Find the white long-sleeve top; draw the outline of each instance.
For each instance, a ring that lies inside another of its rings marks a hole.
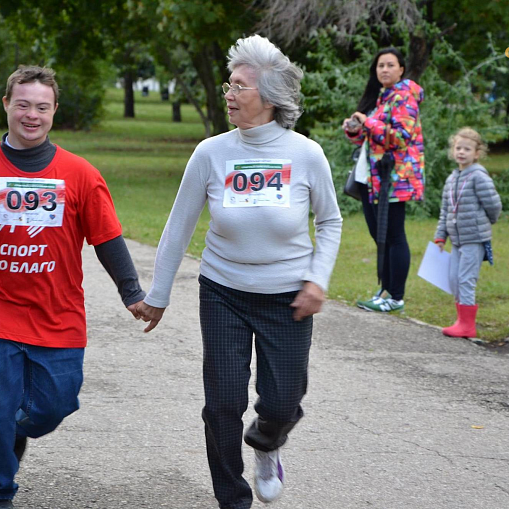
[[[337,203],[329,165],[321,147],[315,142],[272,121],[267,124],[246,130],[238,129],[204,140],[196,148],[188,163],[174,204],[157,249],[152,286],[144,301],[149,305],[162,308],[168,306],[173,281],[189,243],[204,205],[208,203],[211,218],[201,262],[200,274],[226,287],[248,292],[271,294],[300,290],[304,281],[312,281],[326,291],[340,243],[342,219]],[[309,214],[311,208],[315,216],[315,249],[309,235]]]

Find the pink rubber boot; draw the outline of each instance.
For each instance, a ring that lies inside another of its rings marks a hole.
[[[478,305],[469,306],[460,304],[457,304],[458,315],[458,319],[454,325],[442,329],[442,333],[447,336],[456,337],[463,337],[467,338],[476,336],[476,324],[475,324]]]

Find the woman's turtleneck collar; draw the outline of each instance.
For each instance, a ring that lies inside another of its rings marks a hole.
[[[244,129],[238,128],[237,130],[242,141],[245,143],[253,145],[261,145],[269,143],[277,139],[287,132],[287,130],[281,126],[274,120],[268,123],[248,129]]]
[[[56,146],[49,141],[49,137],[46,137],[46,140],[38,146],[26,149],[17,149],[7,145],[6,139],[7,141],[8,132],[2,138],[1,150],[10,163],[20,170],[28,172],[37,172],[47,167],[51,163],[56,152]]]

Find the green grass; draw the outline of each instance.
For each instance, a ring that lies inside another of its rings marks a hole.
[[[329,297],[354,306],[356,300],[370,298],[377,289],[376,272],[376,250],[361,213],[351,216],[345,217],[340,251],[329,289]],[[480,337],[489,341],[494,341],[509,337],[509,325],[507,317],[509,308],[509,270],[506,262],[509,258],[509,216],[505,215],[493,228],[493,245],[495,266],[483,263],[477,289],[477,301],[479,305],[478,320],[478,332]],[[437,220],[406,218],[406,230],[412,258],[405,296],[405,312],[401,316],[412,318],[434,325],[443,326],[451,325],[456,319],[453,297],[420,278],[417,273],[428,242],[432,241]],[[450,250],[450,244],[445,249]]]
[[[125,236],[156,247],[175,198],[184,168],[197,142],[204,137],[204,129],[197,114],[191,106],[182,106],[183,123],[171,123],[171,105],[160,101],[158,94],[152,93],[147,98],[136,92],[136,119],[123,119],[123,96],[121,90],[107,90],[106,117],[101,125],[87,132],[53,131],[51,139],[63,147],[84,157],[101,170],[112,193]],[[362,215],[345,216],[340,254],[330,284],[329,297],[351,305],[359,298],[369,298],[376,290],[376,251]],[[483,265],[478,285],[477,298],[479,304],[478,327],[480,335],[485,340],[494,341],[509,337],[509,268],[506,262],[509,258],[509,216],[505,215],[494,227],[494,246],[495,266]],[[412,254],[412,263],[405,296],[405,312],[402,316],[441,326],[451,325],[455,318],[455,309],[452,297],[416,276],[426,245],[433,237],[437,220],[420,220],[409,218],[407,222],[407,234]],[[210,218],[206,207],[201,216],[189,248],[189,254],[200,256],[204,246],[204,238]],[[509,154],[494,154],[484,161],[485,166],[494,173],[509,172]]]
[[[495,175],[503,173],[509,171],[509,154],[491,154],[487,158],[480,161],[489,171],[491,174]]]

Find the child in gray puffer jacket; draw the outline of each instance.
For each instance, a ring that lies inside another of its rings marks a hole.
[[[449,235],[452,245],[449,275],[450,285],[456,300],[457,320],[452,326],[441,329],[444,335],[456,337],[476,337],[475,321],[478,307],[475,303],[475,290],[482,262],[487,259],[493,264],[491,246],[492,230],[491,225],[496,222],[502,209],[501,201],[493,182],[486,169],[477,163],[478,159],[486,154],[486,145],[476,131],[468,127],[460,129],[449,141],[450,149],[449,154],[459,165],[447,179],[443,190],[441,210],[434,241],[442,250]]]

